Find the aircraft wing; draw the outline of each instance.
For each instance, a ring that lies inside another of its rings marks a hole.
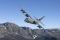
[[[24,16],[32,18],[28,13],[27,15],[27,12],[25,10],[21,9],[21,10],[24,15]]]
[[[22,13],[26,13],[25,10],[21,9]]]

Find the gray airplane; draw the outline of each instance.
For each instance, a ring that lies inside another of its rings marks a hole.
[[[44,28],[40,25],[40,23],[44,25],[41,21],[45,16],[43,16],[39,19],[35,17],[33,18],[25,10],[22,9],[20,11],[22,11],[23,14],[27,18],[24,21],[28,23],[37,25],[38,28]],[[34,19],[35,18],[35,19]]]

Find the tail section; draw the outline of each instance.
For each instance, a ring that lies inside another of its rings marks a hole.
[[[45,16],[43,16],[39,19],[37,20],[41,21]]]

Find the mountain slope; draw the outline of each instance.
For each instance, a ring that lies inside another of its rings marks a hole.
[[[60,30],[57,29],[31,29],[27,27],[21,27],[13,23],[8,22],[0,24],[0,40],[60,40]],[[43,31],[45,30],[45,32]]]

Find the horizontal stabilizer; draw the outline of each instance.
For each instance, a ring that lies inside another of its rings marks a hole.
[[[44,16],[40,18],[39,21],[40,21],[46,16]]]

